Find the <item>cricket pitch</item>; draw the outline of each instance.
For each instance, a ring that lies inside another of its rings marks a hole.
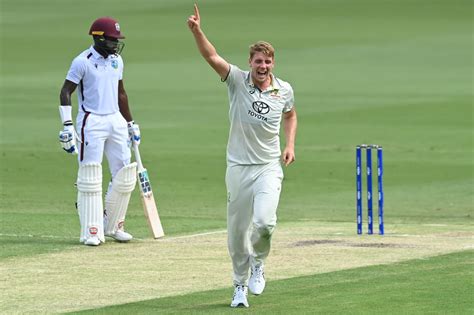
[[[208,290],[228,287],[231,295],[231,265],[227,250],[225,231],[178,237],[168,237],[161,240],[137,240],[125,245],[110,241],[98,247],[88,247],[80,245],[70,250],[49,254],[44,254],[28,257],[6,259],[0,263],[0,290],[2,294],[0,313],[57,313],[87,309]],[[389,225],[384,236],[356,235],[355,224],[306,221],[297,223],[280,224],[274,233],[272,251],[267,261],[266,276],[268,281],[353,268],[398,262],[413,259],[421,259],[447,253],[472,249],[474,232],[466,225]]]

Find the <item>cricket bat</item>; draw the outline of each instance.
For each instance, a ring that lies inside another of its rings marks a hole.
[[[135,159],[137,163],[137,167],[138,182],[140,189],[140,193],[145,215],[148,221],[150,229],[155,239],[163,237],[164,233],[158,213],[154,197],[147,170],[144,167],[142,163],[139,150],[138,145],[134,144],[133,147],[135,155]]]

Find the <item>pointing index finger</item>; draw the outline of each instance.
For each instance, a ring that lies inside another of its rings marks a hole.
[[[194,9],[195,15],[198,20],[200,19],[199,12],[199,10],[197,5],[195,2],[194,7]]]

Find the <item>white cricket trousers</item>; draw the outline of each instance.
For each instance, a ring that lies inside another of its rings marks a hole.
[[[78,143],[79,151],[78,159],[80,164],[95,163],[102,163],[104,153],[107,158],[111,174],[113,178],[118,171],[130,163],[131,153],[128,143],[128,132],[127,123],[120,112],[107,115],[101,115],[80,111],[77,117],[77,131],[83,143]]]
[[[127,124],[120,112],[106,115],[98,115],[90,112],[80,111],[77,118],[77,126],[80,137],[78,161],[80,166],[88,164],[102,164],[104,153],[107,158],[112,178],[125,166],[130,164],[131,153],[128,144],[128,131]],[[93,236],[97,236],[101,242],[105,242],[104,233],[104,209],[101,192],[102,188],[95,187],[92,193],[85,191],[93,184],[98,185],[94,181],[96,174],[93,174],[92,178],[85,178],[85,184],[81,181],[82,190],[78,188],[78,210],[81,226],[81,234],[80,241],[82,242]],[[116,214],[111,216],[115,219],[114,224],[122,225],[125,217],[126,209],[115,209]],[[108,193],[112,188],[112,180],[109,184]],[[114,209],[107,209],[110,213]],[[98,177],[102,178],[102,173]],[[107,202],[107,192],[106,194],[106,204]],[[85,175],[89,172],[84,171]],[[113,201],[117,204],[117,200]]]
[[[280,161],[278,160],[268,164],[258,165],[242,165],[228,166],[226,173],[226,183],[228,195],[227,210],[228,248],[232,260],[233,268],[233,281],[235,285],[247,285],[250,265],[263,263],[270,251],[272,234],[276,225],[277,219],[276,213],[280,195],[283,173]]]

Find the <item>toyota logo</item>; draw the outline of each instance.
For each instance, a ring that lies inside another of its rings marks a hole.
[[[266,114],[270,111],[270,107],[265,103],[261,101],[256,101],[252,103],[252,106],[255,111],[260,114]]]

